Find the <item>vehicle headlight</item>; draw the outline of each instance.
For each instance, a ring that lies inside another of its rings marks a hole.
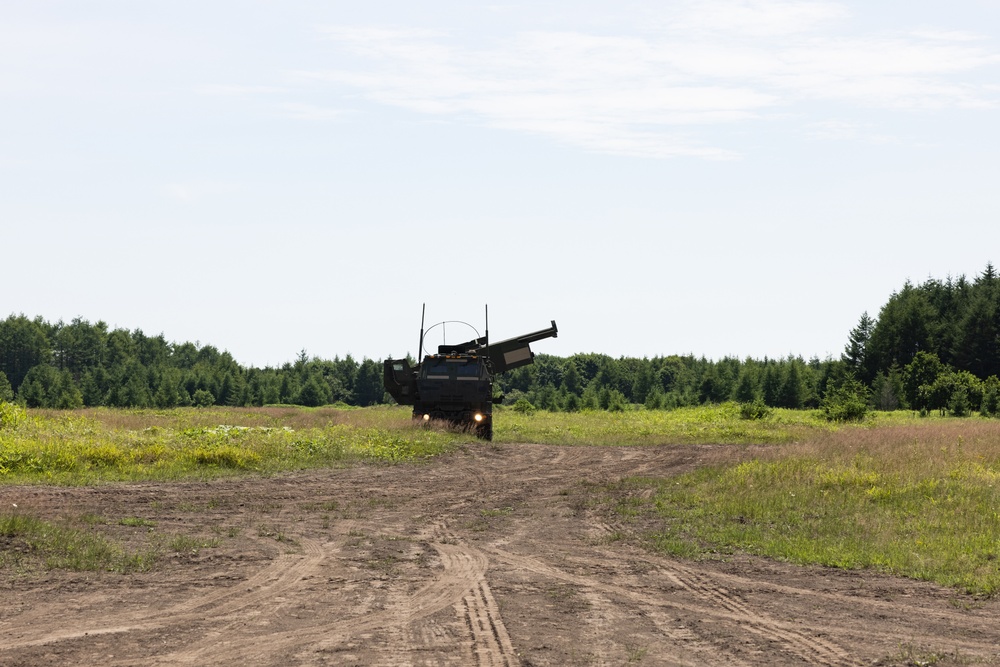
[[[481,422],[483,419],[483,415],[477,412],[474,416],[474,420],[477,422]]]
[[[424,421],[429,421],[430,417],[430,415],[428,414],[424,414],[422,418],[423,418]]]

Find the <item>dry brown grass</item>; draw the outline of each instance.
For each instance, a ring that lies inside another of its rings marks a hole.
[[[965,461],[972,461],[988,467],[1000,462],[1000,420],[965,418],[885,424],[872,428],[846,428],[835,431],[816,431],[806,440],[782,447],[753,448],[752,455],[765,460],[794,457],[832,461],[848,461],[860,454],[881,461],[898,472],[907,471],[918,476],[927,475]]]

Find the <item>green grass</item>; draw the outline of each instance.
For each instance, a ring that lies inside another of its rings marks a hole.
[[[525,414],[509,409],[500,410],[494,417],[494,441],[569,445],[637,445],[717,443],[734,444],[771,444],[791,442],[815,432],[837,429],[814,411],[775,409],[766,420],[741,420],[739,405],[728,403],[723,405],[682,408],[667,411],[638,409],[619,412],[587,411],[576,413],[554,413],[543,411]]]
[[[361,409],[276,407],[249,409],[226,408],[158,410],[92,409],[68,412],[15,409],[0,430],[0,483],[90,484],[111,481],[176,480],[346,465],[359,462],[394,463],[428,458],[451,450],[459,445],[479,442],[470,434],[414,424],[406,407]],[[777,410],[767,420],[740,420],[738,405],[725,405],[664,411],[588,412],[572,414],[540,411],[528,416],[506,409],[496,415],[496,442],[572,445],[651,445],[669,443],[788,443],[815,432],[835,429],[813,412]]]
[[[156,526],[155,522],[139,517],[125,517],[119,520],[119,525],[134,527],[145,527],[152,528]]]
[[[155,551],[131,552],[91,531],[75,527],[66,523],[52,523],[32,516],[16,513],[0,515],[0,538],[4,547],[0,550],[0,565],[24,566],[40,560],[45,567],[85,571],[104,571],[128,572],[151,569],[156,559]]]
[[[879,427],[832,432],[801,443],[743,454],[738,460],[667,479],[630,478],[609,489],[618,516],[642,526],[649,545],[675,555],[701,557],[740,551],[794,562],[845,568],[867,568],[956,587],[970,593],[993,596],[1000,590],[1000,433],[1000,422],[977,419],[918,421],[898,418]]]
[[[111,481],[176,480],[346,465],[359,462],[393,463],[428,458],[477,441],[471,434],[413,424],[407,408],[383,407],[363,409],[275,407],[248,409],[229,408],[154,410],[91,409],[75,411],[24,410],[7,404],[10,410],[0,431],[0,483],[90,484]],[[740,420],[738,405],[727,404],[667,411],[586,412],[573,414],[539,411],[529,416],[505,409],[496,413],[496,442],[571,445],[641,445],[699,443],[787,443],[817,432],[836,429],[812,411],[776,410],[764,420]]]
[[[412,424],[407,410],[386,408],[361,410],[286,408],[254,409],[181,409],[165,411],[143,410],[22,411],[24,417],[0,429],[0,483],[90,484],[109,481],[162,480],[215,477],[251,473],[267,474],[287,470],[336,466],[362,462],[390,463],[418,460],[437,455],[475,438],[467,434],[421,428]]]
[[[177,535],[170,539],[168,546],[171,551],[196,553],[203,548],[211,548],[218,547],[221,542],[220,538],[213,538],[184,535]]]

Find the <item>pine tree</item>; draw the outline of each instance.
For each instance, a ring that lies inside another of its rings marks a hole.
[[[802,407],[804,399],[805,390],[799,368],[799,363],[790,359],[787,372],[779,390],[778,402],[778,406],[788,408],[797,409]]]
[[[14,398],[14,393],[11,385],[3,371],[0,371],[0,402],[13,402]]]
[[[778,407],[780,403],[780,392],[782,385],[781,376],[777,364],[770,362],[766,367],[762,389],[763,399],[766,405],[773,407]]]
[[[81,392],[74,382],[69,370],[63,370],[60,374],[54,389],[54,395],[51,400],[52,406],[58,409],[76,409],[83,406],[83,400]]]
[[[739,380],[734,397],[737,402],[744,403],[751,403],[759,398],[755,380],[748,366],[744,366],[740,374]]]
[[[571,358],[565,365],[562,377],[562,387],[571,394],[579,396],[581,391],[581,376],[575,364]]]
[[[328,385],[322,379],[318,374],[311,374],[303,385],[295,402],[299,404],[311,407],[315,407],[325,405],[330,402],[330,394]]]
[[[381,403],[384,395],[383,376],[382,366],[375,361],[365,358],[358,369],[355,386],[355,404],[361,406],[368,406]]]
[[[16,316],[12,315],[5,320],[0,321],[0,371],[4,372],[12,386],[18,388],[18,392],[28,372],[37,365],[47,363],[51,356],[50,345],[46,334],[44,322],[39,318],[30,321],[25,315]]]
[[[59,394],[60,374],[55,368],[47,364],[40,364],[31,368],[25,376],[24,380],[18,390],[18,401],[30,408],[54,408]]]
[[[841,358],[856,376],[866,382],[869,381],[866,351],[875,323],[866,311],[862,315],[857,327],[851,330],[848,343]]]

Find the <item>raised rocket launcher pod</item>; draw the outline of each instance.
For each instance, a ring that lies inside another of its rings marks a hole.
[[[453,424],[474,429],[478,437],[492,441],[493,380],[498,374],[532,363],[534,358],[530,343],[559,335],[554,319],[549,328],[491,344],[489,338],[487,313],[486,335],[458,345],[439,345],[437,354],[425,355],[421,362],[411,367],[407,359],[392,359],[384,361],[384,385],[387,392],[401,405],[413,405],[414,419],[447,421]],[[422,316],[419,352],[423,353],[424,325]]]

